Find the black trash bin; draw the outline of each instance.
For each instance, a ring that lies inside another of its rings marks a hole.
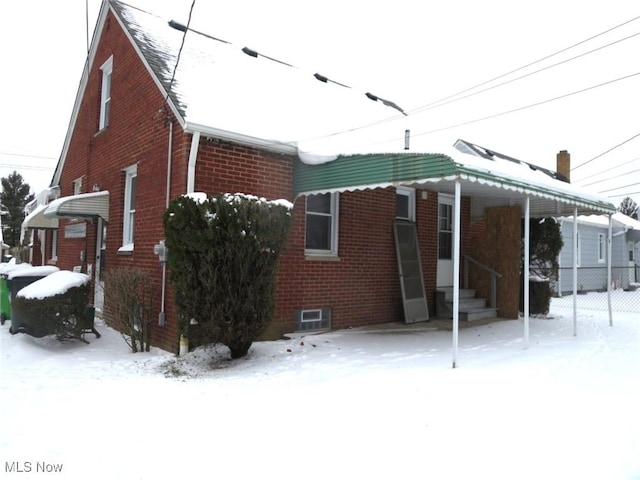
[[[18,292],[25,287],[59,270],[59,268],[52,266],[42,266],[40,267],[23,268],[9,273],[7,277],[7,282],[10,294],[10,302],[13,302]],[[11,322],[10,333],[14,334],[25,331],[25,324],[19,313],[11,310]],[[38,332],[32,332],[35,334]]]

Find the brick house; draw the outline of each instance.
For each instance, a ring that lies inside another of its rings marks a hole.
[[[293,139],[310,138],[389,116],[389,102],[374,96],[360,99],[319,75],[306,79],[279,62],[263,58],[253,50],[237,48],[214,38],[160,18],[113,0],[103,3],[61,156],[49,189],[39,196],[39,203],[22,226],[34,231],[33,264],[54,263],[62,269],[79,269],[94,278],[94,304],[101,310],[105,271],[118,268],[139,268],[149,275],[158,291],[157,311],[166,319],[154,326],[153,343],[168,350],[177,350],[178,336],[171,286],[153,248],[163,239],[162,216],[170,199],[189,192],[242,192],[272,199],[283,198],[294,202],[292,231],[280,264],[275,316],[264,338],[277,338],[285,332],[321,328],[341,328],[404,320],[410,322],[440,316],[463,320],[466,310],[488,310],[490,315],[517,318],[520,270],[521,218],[530,215],[612,213],[616,208],[605,200],[576,191],[562,176],[460,140],[449,152],[343,155],[336,158],[305,153]],[[315,123],[324,107],[345,110],[327,125]],[[466,291],[475,292],[481,305],[464,307]],[[177,70],[173,71],[183,38],[184,44]],[[278,84],[267,83],[268,75],[278,79]]]

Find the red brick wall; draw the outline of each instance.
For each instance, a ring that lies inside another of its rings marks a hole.
[[[123,267],[136,267],[149,275],[156,290],[156,315],[160,310],[162,269],[153,251],[153,245],[163,238],[162,215],[165,209],[169,126],[163,97],[115,19],[109,14],[81,102],[60,180],[61,196],[73,195],[73,181],[82,176],[82,193],[90,192],[94,184],[110,193],[110,219],[107,228],[105,271]],[[66,270],[81,264],[79,260],[80,251],[85,249],[87,261],[82,264],[84,273],[95,260],[96,222],[88,224],[86,239],[64,239],[64,227],[70,222],[61,218],[58,245],[58,266]],[[137,186],[135,236],[135,251],[129,255],[119,254],[118,250],[122,245],[125,177],[122,169],[137,165]],[[190,138],[178,126],[174,127],[171,196],[183,192],[186,184],[186,157]],[[101,87],[101,66],[113,54],[113,61],[110,120],[108,128],[98,131]],[[164,327],[154,329],[153,342],[173,351],[177,346],[177,331],[173,320]],[[166,303],[168,318],[172,310],[172,303],[169,298]]]
[[[169,130],[163,97],[114,19],[109,18],[99,46],[74,128],[60,183],[62,196],[72,195],[73,180],[83,177],[83,192],[88,192],[95,183],[110,193],[110,219],[107,230],[105,263],[107,271],[123,267],[140,269],[149,275],[156,289],[156,314],[160,312],[162,269],[152,248],[163,236],[162,216],[165,211]],[[403,320],[402,305],[393,234],[395,215],[395,190],[390,188],[356,192],[346,192],[340,195],[339,240],[339,261],[306,260],[304,253],[304,198],[296,199],[293,215],[293,225],[286,252],[282,257],[278,280],[276,313],[272,327],[266,334],[270,339],[293,330],[295,310],[331,306],[334,328]],[[271,199],[280,198],[292,199],[292,157],[204,138],[200,140],[196,165],[195,190],[213,194],[221,192],[253,194]],[[437,194],[430,191],[425,199],[417,191],[417,224],[429,307],[433,316],[437,253]],[[137,185],[135,235],[135,250],[129,255],[121,255],[125,176],[122,169],[137,164]],[[170,199],[185,192],[191,137],[174,120]],[[65,220],[61,220],[58,248],[59,267],[69,269],[78,264],[80,251],[85,250],[88,255],[83,270],[94,261],[96,224],[88,224],[86,239],[64,239]],[[166,303],[166,327],[154,326],[153,343],[171,351],[177,351],[178,341],[173,293],[167,276]],[[101,73],[99,67],[113,54],[111,119],[107,128],[98,133]],[[468,223],[468,201],[463,206],[463,222]],[[469,250],[469,242],[464,241],[463,250]]]

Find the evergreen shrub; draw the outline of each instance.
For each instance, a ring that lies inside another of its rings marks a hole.
[[[530,242],[529,246],[530,268],[530,279],[528,279],[530,288],[529,307],[529,312],[533,314],[542,314],[546,315],[549,311],[552,292],[550,283],[557,281],[559,268],[558,257],[564,244],[559,223],[552,217],[530,219]],[[524,283],[521,284],[520,311],[524,311]],[[524,239],[522,245],[523,252],[522,257],[522,265],[524,265]],[[524,234],[524,224],[522,230]]]
[[[198,344],[221,343],[230,349],[232,358],[243,357],[271,319],[275,304],[277,260],[284,247],[291,222],[291,203],[284,201],[267,201],[262,198],[241,194],[221,194],[214,196],[197,194],[178,198],[172,201],[164,216],[165,240],[168,251],[169,278],[174,288],[180,324],[180,334],[188,335],[192,343],[196,336]]]

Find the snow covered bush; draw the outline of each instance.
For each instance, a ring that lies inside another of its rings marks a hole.
[[[292,205],[285,200],[271,201],[244,194],[208,196],[203,193],[173,199],[164,216],[164,222],[170,279],[174,287],[176,303],[180,317],[180,333],[188,335],[192,344],[222,343],[230,349],[232,358],[243,357],[271,319],[275,302],[277,260],[284,246],[291,221],[290,212]]]
[[[120,332],[133,353],[149,351],[151,338],[151,331],[154,291],[149,277],[138,269],[120,268],[107,272],[105,286],[105,320],[107,324]]]

